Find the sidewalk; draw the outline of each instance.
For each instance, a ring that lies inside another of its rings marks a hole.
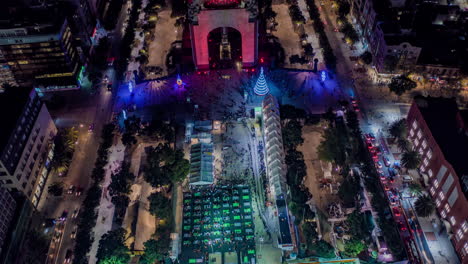
[[[109,159],[108,163],[105,167],[105,176],[104,180],[102,184],[103,188],[103,193],[101,198],[96,226],[93,230],[94,234],[94,240],[89,254],[90,256],[89,263],[93,264],[97,263],[96,255],[101,237],[106,233],[111,230],[113,221],[113,217],[115,208],[110,199],[107,188],[111,181],[111,174],[113,170],[117,169],[120,165],[124,158],[124,147],[119,139],[118,145],[113,145],[110,149]],[[116,150],[120,150],[119,152]]]

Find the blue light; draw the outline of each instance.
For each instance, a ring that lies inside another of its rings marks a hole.
[[[123,118],[125,121],[127,118],[126,111],[124,110],[122,110]]]
[[[324,71],[322,71],[321,74],[321,81],[324,82],[327,78],[326,72]]]
[[[263,96],[269,93],[269,89],[266,81],[264,75],[263,71],[263,67],[261,67],[260,72],[259,78],[258,78],[256,83],[254,87],[254,93],[260,96]]]
[[[133,85],[131,81],[128,83],[128,88],[130,93],[134,92],[133,91]]]

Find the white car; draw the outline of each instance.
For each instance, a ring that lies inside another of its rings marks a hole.
[[[76,218],[78,216],[79,208],[77,208],[73,211],[72,218]]]
[[[72,231],[70,237],[71,239],[75,239],[76,237],[77,230],[77,226],[75,226]]]
[[[75,187],[73,185],[69,185],[71,186],[68,188],[67,194],[71,194],[70,195],[74,193]]]

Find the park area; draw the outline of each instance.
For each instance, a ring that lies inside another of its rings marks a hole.
[[[194,188],[191,192],[184,193],[183,210],[183,230],[181,263],[230,263],[234,264],[241,263],[251,263],[251,259],[255,259],[256,255],[255,248],[255,232],[252,213],[251,196],[249,187],[244,185],[237,185],[235,186],[226,186]]]

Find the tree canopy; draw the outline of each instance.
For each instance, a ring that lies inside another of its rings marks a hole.
[[[173,183],[181,182],[185,179],[189,172],[190,164],[188,160],[184,158],[184,153],[180,150],[174,150],[167,144],[159,144],[157,147],[149,149],[147,157],[147,164],[144,170],[145,172],[145,180],[154,187],[164,186]]]
[[[145,264],[152,264],[156,262],[156,261],[160,261],[164,260],[168,253],[170,241],[166,238],[160,238],[159,240],[151,239],[145,242],[144,244],[145,250],[144,248],[144,253],[141,257],[140,259],[140,263]]]
[[[125,242],[126,230],[122,228],[117,228],[119,229],[112,230],[103,235],[99,243],[98,251],[96,256],[99,264],[114,264],[126,263],[130,260],[129,249],[126,247]]]
[[[414,169],[418,168],[421,162],[421,157],[418,151],[414,150],[410,150],[403,153],[401,160],[402,165],[407,169]]]
[[[366,246],[361,240],[355,239],[351,239],[345,243],[344,254],[350,257],[355,257],[366,248]]]
[[[405,118],[394,121],[392,124],[391,124],[388,130],[390,134],[391,135],[395,138],[400,139],[406,139],[407,135],[407,129],[406,120]]]
[[[418,215],[422,217],[427,217],[433,214],[435,210],[436,206],[435,202],[433,200],[430,196],[426,195],[422,195],[416,200],[414,204],[415,210]]]
[[[319,240],[313,244],[311,250],[315,252],[315,255],[320,257],[327,258],[332,258],[336,257],[335,250],[332,245],[331,245],[327,242],[323,240]]]
[[[416,88],[417,84],[406,76],[405,75],[401,75],[393,78],[392,79],[389,85],[389,89],[397,95],[400,96],[404,93],[413,89]]]
[[[286,147],[286,148],[291,149],[296,147],[304,142],[304,140],[302,137],[302,126],[300,122],[296,120],[291,120],[283,127],[282,131],[283,143]]]
[[[153,215],[161,219],[166,219],[171,218],[172,212],[172,207],[170,199],[169,199],[161,192],[154,192],[154,193],[149,194],[148,199],[150,203],[149,208],[149,212]]]

